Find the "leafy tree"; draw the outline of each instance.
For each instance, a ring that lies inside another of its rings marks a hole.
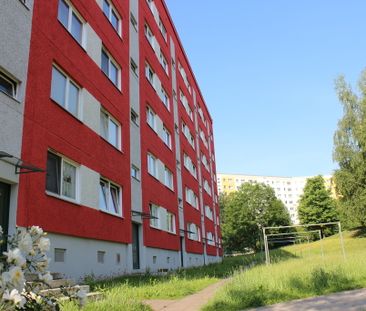
[[[223,220],[222,225],[223,241],[226,251],[243,251],[246,249],[258,250],[261,246],[262,232],[262,227],[269,226],[290,225],[290,217],[283,203],[277,199],[272,188],[263,184],[256,184],[244,183],[237,192],[231,193],[220,198],[221,210]]]
[[[333,222],[338,220],[338,215],[336,207],[335,200],[331,196],[330,190],[326,189],[325,184],[323,177],[319,175],[315,177],[307,179],[306,186],[305,184],[303,195],[301,196],[298,208],[299,219],[301,224],[313,224],[320,223]],[[327,230],[326,233],[330,233],[334,230]]]
[[[359,82],[359,94],[354,93],[350,86],[346,84],[344,77],[340,77],[336,82],[336,88],[339,99],[343,107],[343,116],[338,123],[338,128],[334,136],[334,144],[333,159],[339,164],[339,168],[334,174],[337,193],[339,196],[339,202],[340,216],[342,221],[347,227],[366,226],[366,70],[361,75]]]

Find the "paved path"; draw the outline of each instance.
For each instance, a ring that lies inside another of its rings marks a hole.
[[[320,310],[343,311],[366,311],[366,289],[361,289],[359,290],[354,290],[348,291],[327,295],[304,299],[295,300],[290,302],[276,304],[271,306],[263,307],[250,310],[263,311],[316,311]]]
[[[219,281],[192,295],[190,295],[179,300],[147,300],[143,302],[149,305],[153,311],[199,311],[201,307],[205,305],[213,296],[217,290],[219,288],[225,284],[229,279],[225,279]]]

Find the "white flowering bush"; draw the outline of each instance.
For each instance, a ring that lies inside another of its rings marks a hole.
[[[48,283],[52,281],[52,276],[48,270],[49,260],[46,254],[50,247],[50,242],[41,228],[37,226],[33,226],[30,228],[17,228],[16,232],[13,236],[5,237],[0,226],[0,240],[3,245],[7,244],[7,250],[0,258],[0,310],[60,310],[59,302],[57,298],[46,293],[43,290],[48,287]],[[85,302],[86,292],[76,289],[70,295],[67,287],[60,291],[71,299],[77,299],[81,304]],[[38,276],[35,281],[30,282],[26,282],[26,275],[34,275]]]

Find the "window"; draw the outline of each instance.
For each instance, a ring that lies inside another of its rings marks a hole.
[[[186,188],[186,202],[190,204],[193,207],[197,209],[198,209],[198,199],[197,195],[193,192],[193,190],[187,187]]]
[[[208,219],[213,220],[213,212],[211,208],[207,205],[205,205],[205,214]]]
[[[130,20],[132,25],[137,32],[138,30],[138,25],[137,21],[135,17],[132,13],[132,11],[130,15]]]
[[[192,110],[189,105],[188,100],[184,94],[183,93],[181,89],[180,92],[180,100],[184,107],[188,115],[193,122],[193,114]]]
[[[188,238],[195,241],[199,241],[201,240],[200,229],[197,225],[192,223],[188,223],[187,226],[188,234]]]
[[[144,29],[145,35],[147,39],[151,46],[153,46],[154,42],[154,36],[150,28],[147,24],[145,24]]]
[[[150,226],[154,227],[155,228],[159,228],[159,207],[156,205],[150,203],[149,206],[151,218],[150,219]]]
[[[204,133],[200,128],[200,137],[204,144],[207,149],[208,147],[208,143],[205,135]]]
[[[105,49],[102,49],[101,58],[101,69],[114,85],[118,88],[120,88],[120,78],[119,80],[120,75],[120,71],[118,66],[116,62],[115,61]]]
[[[167,231],[172,233],[176,233],[175,220],[175,215],[173,213],[167,212]]]
[[[58,19],[79,44],[83,45],[82,44],[83,23],[80,18],[78,13],[65,1],[63,0],[59,0],[58,13]]]
[[[170,110],[170,106],[169,97],[167,93],[164,89],[165,88],[161,88],[161,99],[165,107],[169,110]]]
[[[46,190],[59,196],[75,200],[77,199],[77,167],[54,153],[48,152],[47,157],[47,162],[46,185]]]
[[[101,133],[100,131],[101,136],[111,144],[118,149],[120,149],[120,126],[108,113],[101,109],[100,114],[100,125]]]
[[[153,70],[152,69],[149,64],[146,63],[145,68],[145,75],[148,80],[155,89],[154,83],[154,80],[155,74]]]
[[[54,250],[54,262],[65,262],[66,249],[56,248]]]
[[[161,33],[165,41],[167,41],[167,32],[165,27],[161,19],[159,17],[159,21],[158,25]]]
[[[121,194],[120,187],[117,187],[119,186],[113,184],[107,180],[101,178],[100,180],[99,197],[99,206],[100,210],[113,214],[120,216],[122,216],[121,201]]]
[[[130,66],[133,73],[137,76],[138,76],[138,66],[135,61],[131,58],[130,61]]]
[[[97,262],[100,263],[104,263],[105,259],[105,252],[103,251],[97,251]]]
[[[153,256],[153,264],[156,264],[157,260],[157,256]]]
[[[158,178],[157,167],[157,160],[153,155],[149,153],[148,156],[148,170],[149,174],[150,174],[155,177]]]
[[[79,96],[80,90],[78,86],[67,76],[54,66],[52,68],[51,97],[56,103],[57,103],[69,112],[75,116],[79,115],[78,114],[79,106]]]
[[[173,182],[173,173],[166,167],[165,166],[164,173],[164,182],[165,186],[166,186],[172,190],[174,189]]]
[[[191,173],[193,177],[197,178],[197,171],[196,167],[193,163],[192,159],[186,154],[184,152],[184,167]]]
[[[167,130],[165,126],[163,128],[163,140],[166,145],[171,149],[172,148],[171,139],[171,135],[169,131]]]
[[[194,138],[189,129],[187,125],[182,121],[182,131],[184,135],[185,136],[192,147],[194,150],[195,148],[195,142]]]
[[[208,172],[210,171],[209,166],[207,159],[207,157],[202,153],[201,157],[202,163]]]
[[[138,115],[131,107],[131,120],[134,124],[138,126],[139,125],[138,122]]]
[[[7,75],[3,74],[5,73],[0,72],[0,91],[10,96],[15,98],[16,97],[17,83]]]
[[[116,263],[118,266],[121,262],[121,256],[118,252],[116,255]]]
[[[212,246],[215,245],[215,241],[212,233],[211,232],[207,232],[206,238],[207,242],[207,244]]]
[[[207,193],[208,194],[211,196],[211,188],[207,180],[204,180],[204,184],[203,182],[204,186],[204,189]]]
[[[137,180],[140,180],[140,171],[136,166],[132,165],[131,168],[131,176]]]
[[[103,12],[115,30],[120,36],[122,35],[121,24],[121,20],[115,9],[109,1],[105,0],[103,0]]]
[[[154,111],[149,107],[147,107],[147,122],[151,128],[155,131],[156,131],[156,115]]]
[[[168,63],[163,53],[161,52],[163,51],[160,51],[159,58],[160,63],[162,66],[167,75],[169,75],[168,69],[169,71],[168,64]]]

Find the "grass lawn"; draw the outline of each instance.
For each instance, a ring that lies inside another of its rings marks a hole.
[[[305,245],[296,245],[282,248],[282,253],[277,253],[276,263],[266,266],[262,264],[246,271],[236,272],[232,281],[222,288],[203,310],[207,311],[222,310],[229,311],[261,306],[295,299],[308,297],[357,288],[366,287],[366,238],[352,233],[345,233],[346,262],[343,258],[338,236],[334,236],[323,240],[324,258],[321,253],[321,245],[319,241]],[[283,259],[283,254],[287,254],[287,259]]]
[[[224,278],[233,275],[233,273],[255,262],[262,262],[264,258],[262,254],[236,257],[226,258],[223,263],[213,264],[208,266],[186,269],[174,272],[164,276],[158,276],[148,275],[123,277],[99,282],[90,282],[92,290],[105,292],[105,299],[100,301],[87,304],[83,310],[102,310],[109,311],[118,310],[133,311],[150,310],[150,308],[142,304],[142,301],[146,299],[177,299],[194,293],[201,290],[211,284],[217,282],[220,278]],[[66,303],[61,310],[74,311],[79,310],[76,306],[70,303]]]

